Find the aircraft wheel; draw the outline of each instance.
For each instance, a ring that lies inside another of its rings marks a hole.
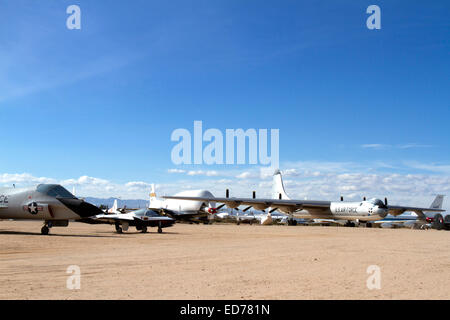
[[[444,222],[443,218],[441,214],[436,214],[433,222],[432,227],[437,230],[442,230],[444,227]]]
[[[162,228],[160,227],[158,227],[158,233],[162,233]]]
[[[147,232],[147,228],[148,227],[145,226],[141,227],[141,231],[142,233],[146,233]]]
[[[41,234],[44,235],[48,235],[49,233],[49,228],[47,226],[43,226],[41,229]]]

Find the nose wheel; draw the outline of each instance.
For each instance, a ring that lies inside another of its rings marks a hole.
[[[44,225],[41,229],[41,234],[44,235],[48,235],[49,233],[49,227],[46,225]]]

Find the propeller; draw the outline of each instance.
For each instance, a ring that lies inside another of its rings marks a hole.
[[[279,200],[282,200],[282,195],[283,194],[279,193]]]
[[[340,201],[344,201],[344,197],[342,195],[340,198]]]
[[[255,192],[254,190],[252,196],[254,200],[256,197],[256,190]]]
[[[366,197],[364,195],[363,200],[364,201],[366,201]]]
[[[226,189],[226,198],[229,198],[229,189]]]
[[[386,196],[384,200],[385,200],[385,206],[388,206],[388,200]]]
[[[217,212],[217,208],[208,208],[208,213],[211,214],[216,214]]]

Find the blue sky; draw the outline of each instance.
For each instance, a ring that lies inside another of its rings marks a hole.
[[[450,174],[449,131],[450,109],[450,34],[449,5],[447,1],[269,1],[169,1],[19,1],[0,1],[0,138],[2,145],[0,168],[5,185],[16,175],[62,180],[90,177],[124,185],[130,181],[179,185],[180,181],[193,183],[204,177],[232,178],[245,171],[259,170],[248,166],[204,166],[178,167],[172,164],[170,154],[175,143],[170,141],[172,130],[179,128],[193,129],[193,120],[202,120],[204,128],[257,128],[280,128],[280,160],[282,169],[314,170],[300,165],[340,164],[330,166],[346,172],[374,172],[380,175],[422,175],[447,178]],[[68,30],[66,8],[72,4],[80,5],[82,15],[82,30]],[[381,7],[381,30],[368,30],[366,7],[375,3]],[[221,184],[214,180],[202,180],[203,183]],[[177,174],[168,173],[172,169],[185,170]],[[435,187],[441,189],[447,185],[445,181]]]

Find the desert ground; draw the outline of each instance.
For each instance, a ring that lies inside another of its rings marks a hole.
[[[334,227],[227,225],[220,224],[206,225],[176,224],[159,235],[152,227],[147,234],[137,233],[133,227],[125,234],[114,234],[113,226],[71,223],[68,228],[53,228],[49,236],[40,235],[41,222],[0,221],[0,299],[450,299],[450,231],[395,229],[375,229]],[[367,269],[371,264],[380,267],[380,289],[368,290],[366,282],[369,277]],[[66,269],[72,265],[80,266],[80,289],[68,289],[66,284],[69,276]]]

